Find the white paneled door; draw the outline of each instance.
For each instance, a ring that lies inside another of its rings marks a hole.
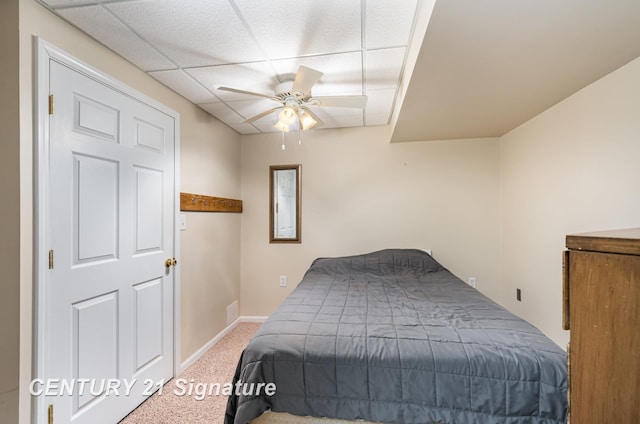
[[[53,114],[49,116],[48,205],[47,231],[51,255],[44,293],[43,345],[43,383],[31,386],[53,409],[54,423],[116,423],[174,375],[174,266],[167,266],[165,262],[174,258],[175,162],[175,118],[124,92],[52,59],[49,66],[50,92],[53,96]]]

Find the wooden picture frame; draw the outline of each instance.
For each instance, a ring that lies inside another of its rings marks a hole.
[[[269,167],[269,239],[270,243],[301,243],[301,164],[294,165],[275,165]]]

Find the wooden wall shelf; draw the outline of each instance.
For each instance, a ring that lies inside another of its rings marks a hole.
[[[242,213],[242,200],[233,199],[210,196],[180,192],[180,211],[187,211],[210,212],[219,212]]]

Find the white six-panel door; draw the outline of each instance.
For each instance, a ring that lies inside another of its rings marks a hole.
[[[49,67],[50,92],[54,97],[54,113],[49,116],[48,209],[44,222],[53,263],[44,280],[41,327],[40,363],[44,380],[63,379],[76,384],[72,393],[46,397],[44,404],[53,406],[55,423],[115,423],[130,412],[163,382],[171,378],[174,371],[174,267],[167,267],[164,260],[175,257],[174,222],[175,209],[174,156],[176,118],[104,83],[51,59]],[[105,390],[97,394],[101,382],[112,385],[122,383],[118,390]],[[89,381],[92,385],[80,390],[77,381]],[[132,385],[130,394],[125,392],[127,384]]]

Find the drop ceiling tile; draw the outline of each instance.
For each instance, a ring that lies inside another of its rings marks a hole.
[[[405,54],[405,48],[394,48],[392,49],[386,49],[367,51],[366,56],[367,69],[366,70],[366,90],[377,89],[384,89],[397,87],[401,77],[401,72]]]
[[[253,125],[258,128],[261,132],[265,133],[280,132],[280,130],[276,129],[272,123],[265,122],[261,121],[262,122],[255,122]],[[280,136],[279,136],[278,140],[280,143],[281,139]]]
[[[197,105],[203,109],[211,114],[226,124],[239,124],[244,123],[245,119],[230,108],[226,104],[222,103],[209,103]]]
[[[152,2],[148,1],[139,1],[116,3],[109,3],[107,7],[126,23],[132,27],[145,39],[173,60],[181,67],[213,65],[217,64],[246,62],[264,59],[263,55],[227,0],[180,0],[157,0]]]
[[[149,74],[168,87],[185,97],[194,104],[218,102],[219,100],[211,93],[183,71],[179,70],[166,71],[150,72]]]
[[[367,0],[366,5],[365,36],[367,49],[403,46],[408,44],[411,33],[417,2],[417,0],[390,1],[386,0]]]
[[[232,125],[228,125],[231,127],[239,133],[242,134],[253,134],[260,133],[261,131],[251,124],[230,124]]]
[[[87,5],[89,4],[94,5],[96,4],[96,0],[38,0],[47,5],[54,8],[59,7],[67,7],[72,6]]]
[[[278,75],[289,75],[293,77],[297,71],[299,66],[303,65],[314,69],[324,73],[323,75],[313,88],[313,95],[339,95],[347,92],[351,92],[357,94],[362,94],[362,56],[361,52],[352,52],[348,53],[336,54],[291,59],[273,61],[272,64]]]
[[[88,33],[103,42],[161,82],[201,107],[243,135],[261,132],[279,132],[272,126],[277,118],[277,111],[251,124],[244,123],[246,119],[280,105],[265,98],[217,90],[215,86],[226,86],[271,95],[279,82],[293,78],[299,66],[304,65],[320,71],[324,74],[312,90],[315,96],[368,94],[369,100],[366,110],[343,108],[312,108],[328,128],[386,124],[390,116],[418,0],[391,2],[384,0],[349,1],[277,0],[267,3],[256,0],[44,0]]]
[[[186,72],[211,91],[219,98],[224,101],[239,100],[250,100],[263,99],[259,97],[225,91],[217,90],[216,87],[223,86],[270,95],[272,95],[278,82],[269,63],[262,62],[254,63],[238,65],[226,65],[198,68],[186,69]]]
[[[101,42],[108,47],[143,70],[149,70],[175,68],[174,64],[155,50],[148,44],[142,40],[101,6],[87,6],[58,10],[59,14],[82,30]]]
[[[359,50],[362,46],[361,31],[361,10],[360,1],[328,0],[279,0],[267,2],[263,0],[234,0],[237,6],[258,42],[270,59],[289,58],[306,55],[324,54],[330,52]]]
[[[313,112],[326,124],[321,128],[355,127],[363,125],[363,111],[359,109],[324,107],[326,108],[319,107],[321,108],[313,108]]]
[[[384,125],[388,124],[390,119],[393,108],[396,93],[396,89],[387,89],[385,90],[368,90],[367,92],[368,100],[365,112],[366,125]]]

